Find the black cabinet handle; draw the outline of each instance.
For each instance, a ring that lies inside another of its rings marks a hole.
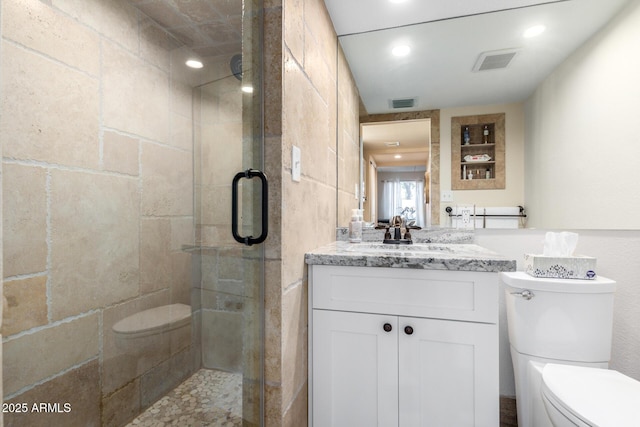
[[[266,176],[262,171],[251,169],[247,169],[246,171],[237,173],[233,179],[232,184],[232,233],[235,240],[248,246],[264,242],[268,233],[268,184]],[[252,236],[241,236],[238,232],[238,184],[240,180],[244,178],[251,179],[257,177],[261,180],[262,188],[262,205],[261,209],[262,231],[259,237],[255,238]]]
[[[383,326],[384,331],[387,332],[393,331],[392,330],[392,325],[388,323],[385,323]]]
[[[407,326],[404,328],[404,332],[408,335],[412,335],[414,331],[412,327],[411,326]]]

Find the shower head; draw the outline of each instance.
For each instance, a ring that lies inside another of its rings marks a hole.
[[[230,67],[233,74],[238,80],[242,80],[242,55],[240,54],[236,54],[231,58],[230,63]]]

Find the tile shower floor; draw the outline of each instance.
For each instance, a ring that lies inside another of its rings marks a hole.
[[[215,370],[201,369],[180,385],[158,401],[130,423],[126,427],[162,427],[166,426],[195,427],[211,426],[216,427],[233,427],[242,425],[242,374],[224,372]]]

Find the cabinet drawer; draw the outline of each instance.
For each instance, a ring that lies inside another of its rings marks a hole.
[[[482,272],[451,271],[395,268],[351,267],[312,265],[310,269],[313,309],[322,309],[398,315],[491,323],[498,323],[498,273]]]

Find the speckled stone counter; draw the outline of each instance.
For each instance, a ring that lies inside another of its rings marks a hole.
[[[380,243],[365,242],[361,243],[351,243],[343,241],[337,241],[328,245],[316,249],[305,254],[305,263],[312,265],[320,265],[403,268],[487,272],[516,271],[516,261],[474,244],[427,243],[408,245],[387,245]]]
[[[412,239],[414,243],[474,243],[474,231],[469,229],[439,228],[428,228],[430,229],[410,230],[412,235]],[[377,230],[373,228],[363,228],[363,241],[368,242],[382,242],[384,236],[385,230],[381,229]],[[348,241],[349,237],[349,231],[348,227],[338,227],[336,231],[336,241]]]

